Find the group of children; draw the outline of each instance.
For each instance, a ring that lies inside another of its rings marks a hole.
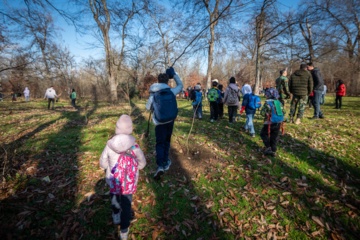
[[[127,115],[121,115],[116,124],[115,130],[115,134],[107,143],[100,157],[100,167],[106,170],[106,181],[110,188],[110,194],[113,223],[120,226],[120,240],[128,239],[130,222],[132,215],[131,207],[132,195],[136,192],[139,170],[144,168],[146,164],[146,160],[142,151],[132,135],[133,127],[131,117]],[[265,91],[266,100],[260,112],[265,118],[264,124],[260,134],[266,148],[263,154],[268,155],[275,156],[277,138],[280,131],[284,114],[283,105],[278,101],[279,95],[276,89],[270,88]],[[213,80],[212,87],[207,94],[211,109],[210,120],[215,121],[219,116],[219,101],[228,106],[229,119],[229,123],[233,123],[235,119],[240,102],[240,90],[235,82],[235,78],[231,77],[229,81],[229,85],[223,94],[218,87],[218,82]],[[255,136],[253,122],[253,118],[257,108],[260,108],[259,98],[253,94],[249,85],[244,85],[241,91],[244,94],[240,113],[246,112],[246,122],[244,128],[250,132],[251,136]],[[202,119],[202,98],[201,85],[197,84],[194,88],[195,91],[192,103],[195,117]],[[172,68],[171,78],[173,76],[180,90],[182,86],[181,81]],[[157,178],[160,174],[159,169],[163,171],[168,170],[157,161],[159,167],[155,174]],[[159,83],[155,84],[149,89],[163,87],[161,79],[160,78]],[[164,165],[171,166],[167,154],[164,158],[169,161]],[[177,94],[177,88],[173,88],[173,95]],[[153,102],[157,101],[153,94]],[[156,151],[160,151],[157,146]]]
[[[253,122],[256,111],[261,107],[261,103],[260,98],[252,93],[251,85],[246,84],[242,87],[241,92],[236,83],[235,78],[231,77],[229,80],[229,84],[224,93],[221,85],[219,85],[217,80],[212,80],[212,88],[207,92],[207,96],[210,106],[210,122],[213,122],[222,117],[223,109],[224,104],[228,106],[228,115],[230,124],[234,123],[240,103],[240,96],[243,95],[243,99],[241,104],[240,113],[246,112],[246,121],[244,127],[245,132],[249,133],[251,137],[255,137],[255,131]],[[265,155],[275,156],[276,148],[276,140],[281,128],[285,113],[283,105],[279,100],[279,92],[274,88],[268,88],[265,92],[265,96],[267,99],[260,112],[261,115],[265,118],[264,125],[260,133],[260,135],[266,148],[264,152]],[[198,83],[194,88],[194,95],[192,104],[195,118],[202,119],[202,98],[201,85]]]
[[[228,108],[228,115],[230,124],[234,123],[240,103],[240,96],[243,95],[243,98],[240,109],[240,115],[244,112],[246,113],[246,121],[244,127],[245,132],[249,133],[251,137],[255,137],[254,120],[255,113],[261,106],[261,101],[259,97],[252,93],[252,89],[250,85],[246,84],[242,87],[241,92],[237,85],[234,77],[229,78],[229,84],[225,91],[222,91],[222,86],[219,85],[217,80],[212,81],[212,88],[207,92],[207,96],[210,106],[210,122],[214,122],[223,116],[221,114],[224,103]],[[266,100],[260,112],[261,115],[265,118],[263,127],[260,133],[260,137],[261,137],[265,146],[264,154],[266,155],[275,156],[276,148],[276,143],[285,115],[283,104],[279,100],[279,92],[274,88],[268,88],[265,92]],[[202,119],[202,100],[201,85],[197,84],[194,88],[195,94],[192,104],[195,118]]]

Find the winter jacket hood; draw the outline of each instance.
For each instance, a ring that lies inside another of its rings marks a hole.
[[[250,85],[249,84],[245,84],[242,88],[242,92],[243,96],[247,94],[248,94],[252,93],[252,89]]]
[[[129,115],[123,114],[125,115],[121,115],[116,124],[115,131],[116,134],[131,134],[133,130],[133,126],[131,117]]]
[[[125,152],[127,150],[132,146],[135,144],[135,138],[131,135],[123,134],[119,134],[117,135],[116,135],[107,142],[107,146],[112,150],[117,153]]]

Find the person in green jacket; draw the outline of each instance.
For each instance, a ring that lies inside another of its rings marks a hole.
[[[280,76],[275,80],[276,88],[280,96],[278,100],[282,103],[283,106],[285,106],[285,99],[289,99],[290,97],[289,87],[288,85],[287,70],[285,69],[281,70],[280,71]]]
[[[76,101],[77,95],[75,89],[72,89],[72,93],[70,94],[71,102],[72,105],[75,109],[76,107]]]
[[[290,121],[294,123],[294,118],[297,106],[298,107],[298,111],[296,119],[295,124],[300,124],[303,117],[304,111],[307,103],[307,99],[310,94],[313,90],[313,80],[311,74],[307,70],[307,64],[300,64],[300,69],[295,71],[290,77],[289,82],[289,91],[293,96],[291,101],[290,114]]]

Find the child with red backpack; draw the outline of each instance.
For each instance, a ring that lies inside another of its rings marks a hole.
[[[279,96],[278,91],[274,88],[270,88],[265,91],[265,96],[267,100],[265,102],[260,112],[261,115],[265,117],[264,125],[260,133],[260,135],[266,148],[264,151],[264,155],[269,155],[274,157],[277,149],[276,145],[279,133],[282,127],[282,122],[283,124],[285,112],[282,103],[278,100]]]
[[[129,228],[130,224],[132,196],[136,191],[139,173],[139,169],[143,169],[147,163],[144,155],[138,144],[135,143],[135,139],[131,134],[133,130],[131,117],[127,115],[121,115],[116,124],[115,135],[109,140],[108,140],[100,158],[100,167],[106,170],[106,181],[110,188],[110,193],[112,213],[113,223],[117,225],[120,224],[120,240],[128,239]]]

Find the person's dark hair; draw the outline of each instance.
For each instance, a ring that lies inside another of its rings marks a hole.
[[[219,90],[222,90],[223,89],[223,85],[221,84],[219,84],[218,87]]]
[[[212,82],[212,86],[214,86],[214,87],[218,86],[218,82],[214,81]]]
[[[309,66],[305,63],[303,63],[300,65],[300,69],[307,69],[307,66]]]
[[[284,69],[280,70],[279,74],[280,72],[280,75],[284,75],[283,74],[286,70],[287,69]]]
[[[199,82],[196,84],[201,86],[201,83]]]
[[[235,83],[236,82],[234,77],[231,77],[229,80],[230,83]]]
[[[311,62],[310,62],[306,64],[308,65],[306,66],[310,66],[314,67],[313,63]]]
[[[158,75],[158,81],[159,83],[163,83],[168,84],[169,78],[169,77],[166,73],[162,73]]]
[[[72,92],[75,92],[75,89],[72,89]]]
[[[343,80],[341,79],[338,80],[339,85],[342,84],[344,84]]]

